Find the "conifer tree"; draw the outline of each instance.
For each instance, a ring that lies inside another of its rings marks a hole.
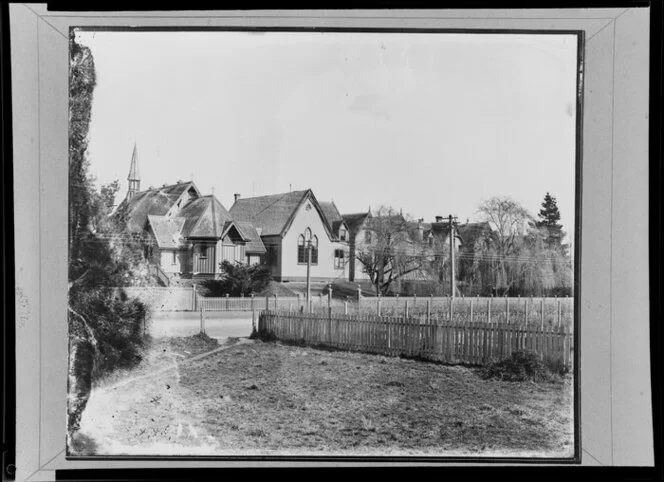
[[[537,227],[546,231],[546,243],[549,248],[565,250],[562,241],[565,234],[559,221],[561,217],[556,198],[547,192],[541,205],[541,208],[538,214],[538,220],[536,224]]]

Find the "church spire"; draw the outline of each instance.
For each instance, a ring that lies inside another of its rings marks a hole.
[[[127,180],[128,180],[128,186],[127,199],[131,199],[135,193],[140,192],[140,180],[138,168],[138,160],[137,147],[135,142],[134,146],[131,160],[130,169]]]

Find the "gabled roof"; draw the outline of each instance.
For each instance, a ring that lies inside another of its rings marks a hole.
[[[350,231],[355,231],[359,229],[359,228],[365,221],[368,217],[372,217],[370,212],[364,212],[362,213],[358,213],[344,214],[342,217],[348,227]]]
[[[160,248],[177,248],[182,244],[180,243],[181,231],[185,221],[185,218],[170,218],[163,216],[148,215],[148,223],[155,237],[157,244]]]
[[[235,224],[249,240],[245,246],[245,252],[248,254],[266,254],[266,249],[255,227],[251,223],[247,222],[242,222],[236,221]]]
[[[180,210],[177,216],[185,219],[184,225],[182,231],[183,236],[189,238],[198,238],[202,237],[211,238],[220,238],[224,232],[224,228],[227,222],[231,222],[232,218],[228,212],[218,200],[213,195],[209,195],[192,200]]]
[[[319,202],[322,210],[326,218],[332,229],[332,230],[336,237],[342,224],[344,224],[348,227],[347,223],[345,222],[343,217],[340,213],[335,203],[332,201],[330,202]]]
[[[187,183],[180,183],[159,188],[151,189],[135,193],[130,199],[123,200],[113,215],[117,219],[124,219],[128,230],[131,232],[142,232],[145,226],[148,215],[164,216],[187,189],[193,186],[194,190],[198,192],[192,182]]]
[[[330,225],[333,225],[333,223],[338,222],[344,220],[338,209],[333,201],[329,202],[319,202],[321,208],[326,218]]]
[[[489,222],[481,222],[477,223],[472,223],[460,224],[455,231],[455,237],[461,241],[461,244],[467,247],[473,247],[479,238],[489,232],[491,232],[491,228]],[[433,223],[425,223],[424,237],[426,238],[430,233],[438,240],[443,240],[449,237],[449,222],[435,222]],[[428,224],[429,228],[425,229]]]
[[[238,222],[250,222],[256,228],[261,228],[261,236],[285,235],[292,222],[299,207],[309,198],[319,213],[328,235],[333,240],[332,229],[320,205],[310,189],[299,191],[249,198],[239,198],[230,209],[230,215]]]

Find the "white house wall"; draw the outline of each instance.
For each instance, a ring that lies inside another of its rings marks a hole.
[[[347,243],[332,242],[327,234],[322,220],[317,210],[309,200],[299,207],[292,224],[283,239],[281,253],[281,280],[300,281],[306,280],[306,274],[307,268],[306,264],[298,264],[298,237],[303,234],[307,227],[311,229],[313,235],[318,237],[318,265],[311,265],[311,278],[316,281],[333,281],[339,279],[347,279],[348,266],[343,269],[334,269],[334,249],[344,249],[348,251]],[[305,209],[309,203],[312,209]]]
[[[185,271],[183,268],[183,252],[174,251],[175,250],[162,249],[160,252],[160,265],[163,271],[167,273],[180,273]],[[173,263],[173,253],[175,252],[177,253],[175,257],[175,263]]]

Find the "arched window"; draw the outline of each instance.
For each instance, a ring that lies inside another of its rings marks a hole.
[[[311,228],[306,228],[304,232],[304,237],[306,241],[312,240],[311,239],[312,233],[310,229]]]
[[[313,264],[317,264],[318,262],[318,240],[317,236],[314,235],[311,241],[311,263]]]
[[[307,262],[306,255],[306,248],[305,239],[304,235],[300,235],[298,238],[298,263],[305,263]]]

